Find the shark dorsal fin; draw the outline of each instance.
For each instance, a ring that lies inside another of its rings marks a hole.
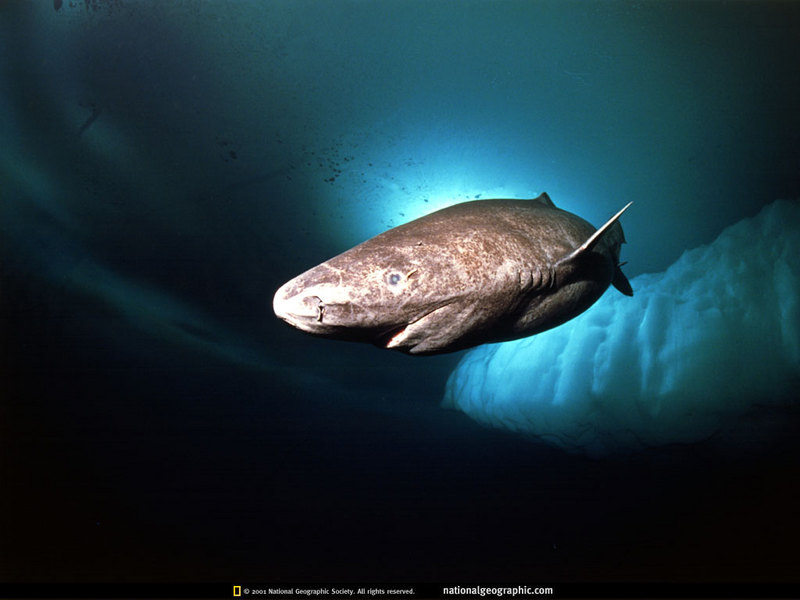
[[[612,227],[623,213],[634,203],[630,202],[612,217],[601,227],[596,230],[585,242],[565,256],[558,260],[557,264],[561,264],[568,262],[585,253],[590,251],[605,235],[612,231]],[[620,241],[624,242],[624,238]]]
[[[549,207],[556,208],[554,204],[547,193],[544,192],[532,200],[539,202],[544,205]]]

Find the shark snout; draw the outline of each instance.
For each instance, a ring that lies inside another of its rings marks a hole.
[[[273,299],[273,310],[276,316],[293,326],[308,331],[313,331],[316,325],[321,323],[324,310],[324,303],[319,296],[301,291],[298,293],[291,281],[278,289]]]
[[[320,336],[335,337],[342,339],[370,339],[377,327],[372,312],[361,303],[353,301],[354,289],[349,285],[322,279],[312,270],[288,282],[279,288],[273,297],[273,310],[276,316],[297,329]],[[384,329],[381,323],[378,329]]]

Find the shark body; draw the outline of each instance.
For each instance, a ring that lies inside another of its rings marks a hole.
[[[598,229],[574,214],[557,208],[546,193],[532,200],[477,200],[454,205],[386,231],[293,278],[278,289],[272,302],[275,314],[294,327],[311,334],[337,339],[360,341],[416,355],[447,353],[485,343],[506,341],[532,335],[560,325],[590,307],[612,283],[623,294],[632,295],[630,284],[620,268],[619,255],[624,235],[618,220],[630,203]]]

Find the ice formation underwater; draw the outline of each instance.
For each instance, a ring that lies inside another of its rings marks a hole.
[[[689,250],[663,272],[632,278],[633,298],[607,292],[585,313],[553,330],[516,341],[482,346],[468,352],[448,378],[443,406],[461,410],[482,424],[523,433],[570,452],[600,457],[668,444],[701,442],[722,432],[733,432],[738,444],[758,438],[760,427],[747,428],[747,417],[770,415],[779,419],[781,412],[795,405],[800,375],[800,201],[778,200],[763,208],[759,214],[728,227],[711,244]]]

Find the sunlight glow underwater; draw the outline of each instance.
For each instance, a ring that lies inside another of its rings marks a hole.
[[[466,354],[448,379],[443,406],[459,409],[480,423],[529,435],[570,452],[599,457],[667,444],[700,442],[722,431],[740,428],[743,417],[763,410],[777,412],[799,403],[794,397],[800,378],[800,202],[779,200],[764,208],[758,215],[727,227],[712,244],[687,251],[663,273],[641,275],[632,279],[633,299],[609,291],[583,315],[553,330],[517,341],[477,347]],[[755,439],[757,430],[737,434],[737,444]]]

